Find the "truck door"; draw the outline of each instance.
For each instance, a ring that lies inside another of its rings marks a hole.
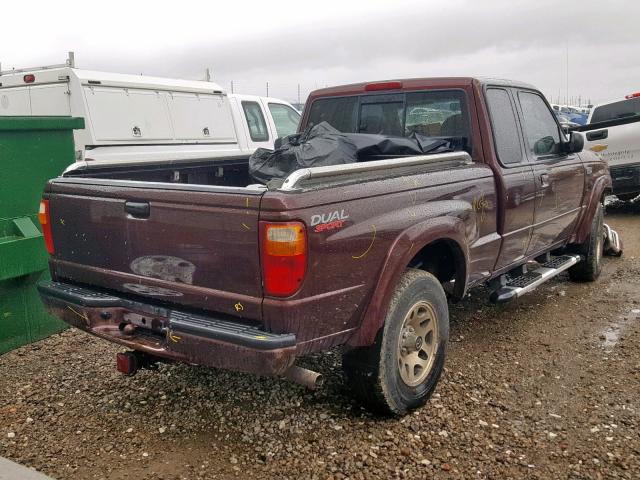
[[[534,225],[532,238],[527,253],[532,254],[552,245],[560,243],[569,237],[580,212],[585,180],[584,167],[578,155],[563,153],[560,142],[564,137],[555,117],[541,95],[535,91],[519,90],[517,94],[527,154],[532,164],[536,183]]]
[[[301,115],[288,105],[276,102],[268,102],[264,99],[262,103],[267,103],[266,107],[268,111],[274,134],[275,132],[274,138],[279,138],[297,133]]]
[[[486,97],[493,133],[495,151],[501,171],[497,184],[498,195],[502,200],[503,212],[499,219],[498,229],[503,238],[502,244],[495,269],[502,268],[523,258],[527,251],[533,227],[534,217],[535,188],[533,170],[524,152],[523,141],[517,121],[516,113],[510,92],[506,88],[489,87],[486,92]]]

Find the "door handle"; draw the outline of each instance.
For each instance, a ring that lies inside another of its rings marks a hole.
[[[589,132],[586,134],[587,140],[592,141],[598,140],[602,140],[608,138],[608,131],[609,130],[605,129],[604,130],[600,130],[592,132]]]
[[[549,175],[545,173],[542,173],[540,176],[540,183],[541,187],[545,188],[549,186]]]
[[[138,218],[148,218],[150,214],[150,204],[147,202],[125,202],[125,211],[133,217]]]

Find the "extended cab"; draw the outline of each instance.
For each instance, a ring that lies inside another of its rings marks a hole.
[[[443,139],[452,146],[449,152],[296,170],[279,185],[257,185],[249,176],[247,163],[232,158],[218,161],[132,167],[100,167],[88,165],[47,183],[40,212],[54,281],[40,285],[41,294],[50,311],[76,327],[138,352],[119,355],[117,368],[128,373],[159,358],[267,375],[283,375],[311,385],[318,376],[293,364],[298,357],[341,345],[344,349],[343,365],[350,385],[359,398],[373,408],[400,415],[426,402],[444,366],[449,327],[448,300],[461,300],[470,288],[487,283],[495,303],[515,299],[563,270],[578,281],[594,281],[600,273],[605,234],[602,200],[612,186],[606,163],[589,151],[582,151],[583,139],[577,132],[565,137],[545,98],[534,88],[523,83],[469,78],[437,78],[350,85],[314,91],[307,101],[300,130],[325,121],[339,131]]]
[[[597,105],[591,111],[587,124],[577,130],[585,133],[586,141],[585,147],[598,153],[600,157],[608,163],[612,179],[612,191],[620,200],[630,200],[640,195],[640,93],[634,93],[626,96],[625,98]]]
[[[258,148],[272,148],[276,138],[295,133],[301,116],[288,102],[274,98],[235,94],[227,94],[217,83],[81,70],[66,64],[50,67],[0,72],[0,116],[75,116],[84,118],[86,127],[74,132],[77,161],[93,164],[163,162],[217,158],[243,155],[247,158]]]

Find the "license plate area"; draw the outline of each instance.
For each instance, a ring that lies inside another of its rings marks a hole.
[[[165,337],[168,330],[168,320],[158,318],[151,315],[144,315],[130,312],[123,315],[123,321],[120,326],[120,329],[127,332],[127,330],[136,331],[140,329],[147,330],[163,337]]]

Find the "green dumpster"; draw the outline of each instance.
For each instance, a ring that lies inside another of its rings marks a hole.
[[[35,287],[40,278],[48,275],[47,254],[37,217],[41,195],[46,181],[61,174],[64,169],[75,161],[73,130],[85,128],[83,118],[59,117],[0,117],[0,354],[23,345],[46,337],[65,328],[64,323],[47,314],[41,303]]]

